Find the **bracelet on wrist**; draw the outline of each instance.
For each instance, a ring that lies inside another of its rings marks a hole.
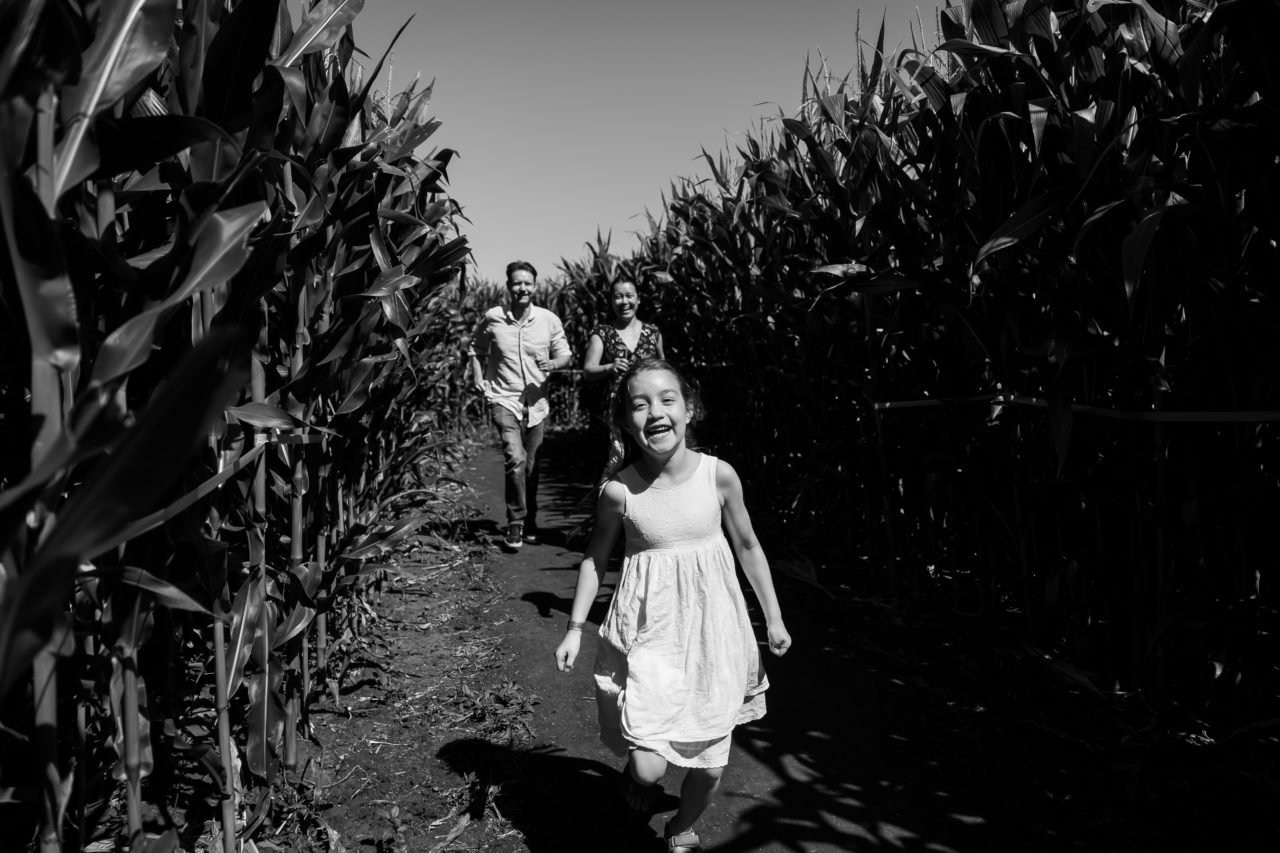
[[[569,620],[566,626],[566,631],[577,631],[581,632],[585,626],[585,622]]]

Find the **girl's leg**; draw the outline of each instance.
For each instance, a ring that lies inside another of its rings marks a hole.
[[[682,785],[679,807],[676,813],[667,824],[665,834],[669,837],[691,830],[694,825],[710,803],[720,781],[724,767],[692,768],[688,770]]]
[[[661,756],[651,751],[642,749],[630,749],[628,765],[622,769],[631,784],[624,785],[625,798],[628,806],[635,811],[647,811],[653,804],[657,791],[656,786],[666,772],[667,761]]]

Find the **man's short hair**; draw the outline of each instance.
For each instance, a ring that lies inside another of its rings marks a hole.
[[[522,260],[516,260],[508,264],[506,268],[506,281],[510,282],[514,273],[518,271],[525,271],[530,273],[536,281],[538,274],[536,268],[529,262]]]

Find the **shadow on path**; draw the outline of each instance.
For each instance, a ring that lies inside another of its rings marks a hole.
[[[622,853],[653,853],[660,839],[647,825],[647,821],[629,812],[619,799],[620,777],[617,768],[598,761],[571,755],[562,747],[545,745],[531,749],[495,744],[482,739],[469,738],[453,741],[443,746],[437,756],[459,774],[475,776],[471,806],[473,818],[482,815],[489,796],[493,806],[523,834],[530,853],[562,853],[566,851],[618,851]],[[656,807],[674,809],[677,798],[665,794]]]

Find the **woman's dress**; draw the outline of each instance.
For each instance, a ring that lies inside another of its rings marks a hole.
[[[656,326],[644,323],[634,348],[628,347],[612,324],[597,325],[592,334],[600,337],[603,347],[600,364],[610,364],[624,357],[632,362],[658,357],[659,334]],[[624,448],[621,431],[613,422],[612,414],[622,375],[615,373],[610,376],[606,392],[596,406],[595,417],[597,428],[608,435],[608,450],[601,483],[606,482],[621,466],[624,456]]]

